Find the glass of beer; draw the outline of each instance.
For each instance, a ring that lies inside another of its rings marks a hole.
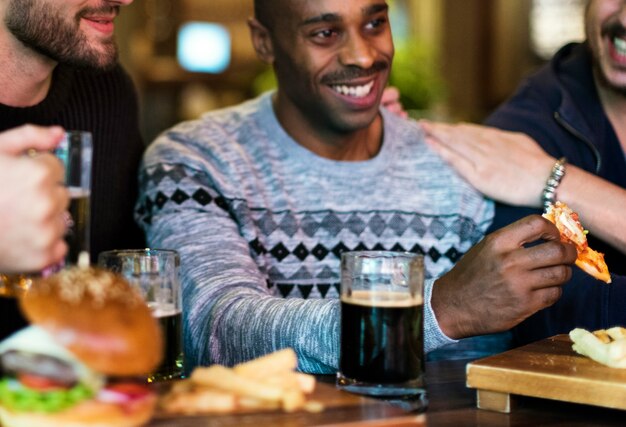
[[[422,255],[400,252],[378,251],[343,252],[341,262],[341,336],[339,370],[337,374],[337,385],[344,390],[360,394],[389,398],[415,398],[426,406],[424,378],[423,321],[423,295],[424,263]],[[414,410],[421,409],[413,405]]]
[[[70,265],[77,264],[80,256],[89,259],[90,225],[91,168],[92,164],[92,136],[90,132],[82,131],[67,131],[63,139],[54,151],[55,155],[62,161],[65,167],[65,183],[70,195],[70,203],[67,218],[67,232],[65,237],[68,247],[65,263]]]
[[[65,239],[68,245],[68,252],[64,261],[58,264],[47,267],[42,271],[26,272],[11,274],[0,274],[0,296],[7,297],[18,297],[28,290],[35,279],[41,276],[46,276],[60,270],[65,264],[77,264],[80,256],[89,261],[91,173],[92,159],[92,136],[90,132],[82,131],[67,131],[58,146],[53,150],[53,154],[63,163],[65,169],[64,184],[68,189],[71,198],[69,208],[65,218],[67,225]]]
[[[182,295],[179,277],[180,262],[178,253],[174,250],[158,249],[131,249],[106,251],[99,254],[98,261],[99,266],[122,275],[139,291],[159,322],[163,331],[165,347],[163,360],[157,371],[148,377],[149,382],[160,381],[181,378],[183,374],[182,328]]]

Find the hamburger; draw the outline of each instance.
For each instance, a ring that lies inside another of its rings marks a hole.
[[[163,353],[161,332],[157,323],[141,296],[120,276],[100,269],[75,267],[65,270],[38,282],[21,298],[20,306],[30,325],[0,343],[0,424],[6,427],[69,427],[96,426],[119,427],[142,425],[150,419],[156,404],[156,395],[146,383],[145,376],[158,366]]]

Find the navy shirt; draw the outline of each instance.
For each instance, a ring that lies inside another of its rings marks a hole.
[[[498,128],[525,133],[532,137],[551,155],[557,158],[565,156],[570,163],[622,187],[626,187],[626,162],[623,151],[611,124],[602,107],[593,79],[591,55],[587,44],[569,44],[561,49],[548,64],[522,83],[515,94],[486,120],[487,124]],[[533,315],[513,330],[514,344],[519,345],[561,333],[567,333],[575,327],[582,327],[590,330],[626,324],[626,256],[605,242],[589,234],[588,239],[591,247],[605,254],[607,263],[612,274],[613,284],[606,285],[574,268],[574,277],[563,289],[563,296],[556,304]],[[541,210],[511,206],[498,203],[496,207],[496,214],[490,232],[530,214],[540,214]]]

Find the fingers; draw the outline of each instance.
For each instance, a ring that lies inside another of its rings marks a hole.
[[[459,154],[466,156],[481,154],[486,155],[489,151],[485,143],[488,142],[485,138],[482,128],[474,125],[464,124],[449,124],[432,122],[423,120],[420,124],[426,135],[428,141],[436,145],[440,145]]]
[[[30,175],[37,174],[33,178],[39,181],[43,185],[50,186],[64,183],[65,179],[65,169],[61,161],[53,155],[49,153],[43,153],[31,158],[20,159],[21,162],[31,169]]]
[[[31,125],[25,125],[0,133],[0,153],[10,155],[20,155],[31,149],[42,151],[50,150],[57,146],[63,137],[63,130],[60,126],[46,127]]]
[[[519,220],[493,233],[488,237],[494,241],[493,244],[499,250],[503,251],[518,248],[541,239],[552,241],[560,241],[560,235],[558,229],[549,221],[539,215],[530,215]]]
[[[69,204],[69,192],[63,185],[64,169],[59,160],[49,153],[44,153],[34,157],[0,155],[0,180],[3,184],[0,191],[0,271],[11,272],[23,272],[39,270],[62,259],[68,248],[63,240],[66,228],[63,215]]]
[[[49,266],[57,264],[63,260],[68,250],[67,245],[63,238],[66,230],[66,225],[62,214],[55,218],[43,223],[38,224],[28,223],[3,235],[6,245],[0,244],[0,271],[7,273],[20,273],[40,271]]]
[[[401,117],[406,118],[408,117],[408,113],[405,111],[403,106],[400,100],[400,93],[398,89],[394,87],[387,87],[383,92],[381,100],[381,105],[391,112]]]
[[[567,282],[571,276],[571,265],[575,262],[577,255],[576,249],[573,245],[561,242],[559,232],[553,224],[538,215],[533,215],[524,218],[496,232],[491,237],[491,243],[495,251],[500,251],[505,253],[501,261],[505,264],[503,271],[507,271],[507,264],[511,266],[510,271],[515,269],[526,272],[525,280],[529,289],[539,289],[557,285]],[[536,244],[527,247],[531,242]],[[540,239],[544,242],[537,243]],[[518,250],[513,249],[517,246]]]
[[[560,298],[562,294],[562,286],[553,286],[535,290],[531,295],[530,308],[526,317],[524,319],[538,311],[546,308],[551,306],[557,302]]]
[[[566,283],[571,279],[572,273],[572,269],[571,264],[556,260],[552,264],[540,266],[532,269],[529,269],[525,277],[529,291],[534,291],[552,288],[558,288]]]
[[[488,192],[484,185],[490,181],[494,171],[491,165],[492,161],[490,157],[493,155],[478,137],[474,135],[475,131],[466,130],[465,125],[451,125],[422,121],[420,123],[425,133],[425,142],[468,181],[481,191]]]
[[[383,91],[383,96],[382,94],[381,103],[384,105],[399,102],[400,97],[400,93],[398,89],[396,87],[390,86]]]
[[[456,171],[473,185],[478,188],[478,183],[474,180],[476,164],[473,160],[468,157],[463,155],[453,148],[452,148],[445,144],[442,144],[432,137],[426,136],[425,141],[429,147],[433,149],[444,161],[453,167]]]

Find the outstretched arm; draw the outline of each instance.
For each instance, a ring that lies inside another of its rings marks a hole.
[[[175,249],[181,254],[181,278],[183,290],[185,355],[193,366],[214,363],[231,365],[260,356],[285,347],[291,347],[297,352],[301,370],[319,373],[333,373],[337,365],[339,303],[335,300],[284,299],[273,295],[267,287],[267,279],[251,255],[248,242],[240,233],[227,208],[219,202],[220,196],[203,175],[182,165],[160,164],[167,168],[173,167],[178,175],[186,177],[177,183],[169,179],[147,179],[141,189],[144,206],[149,205],[162,194],[169,197],[178,191],[191,195],[197,192],[206,192],[208,203],[203,205],[192,200],[180,204],[170,201],[159,207],[153,205],[147,233],[150,246]],[[147,171],[148,177],[158,176],[159,168]]]
[[[427,136],[428,143],[466,179],[480,191],[498,201],[516,206],[541,207],[541,194],[552,167],[556,159],[548,154],[530,137],[522,133],[516,133],[479,125],[467,124],[454,125],[430,122],[422,122],[422,126]],[[582,223],[596,236],[626,253],[626,233],[615,232],[626,229],[626,190],[569,163],[566,167],[566,173],[557,191],[557,199],[566,203],[580,215]]]

